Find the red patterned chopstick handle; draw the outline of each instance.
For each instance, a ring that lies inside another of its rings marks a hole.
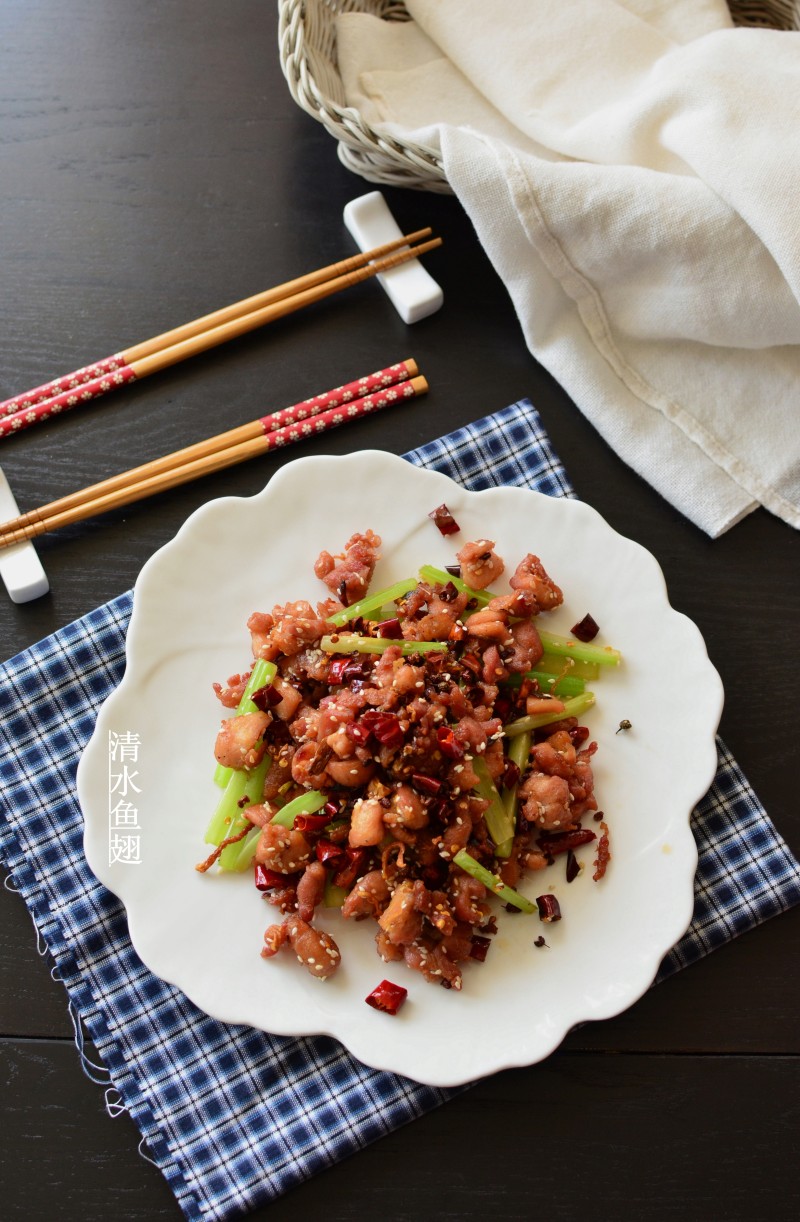
[[[316,417],[327,410],[343,406],[347,407],[356,401],[374,392],[404,383],[412,376],[406,363],[401,362],[314,397],[261,418],[260,422],[267,433]]]
[[[348,401],[305,419],[299,417],[296,421],[274,431],[265,430],[266,451],[270,451],[324,432],[362,416],[414,397],[426,388],[425,378],[418,378],[387,386],[383,389]]]
[[[71,373],[0,404],[0,437],[17,432],[88,401],[99,397],[135,379],[137,375],[121,355],[116,355]]]

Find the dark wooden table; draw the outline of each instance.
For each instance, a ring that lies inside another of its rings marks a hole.
[[[279,69],[276,5],[257,0],[70,0],[6,0],[0,7],[0,196],[0,394],[9,395],[206,311],[349,253],[341,208],[372,187],[340,166],[331,137],[293,105]],[[507,297],[454,198],[387,189],[387,199],[404,228],[433,224],[446,243],[427,264],[445,289],[443,312],[408,329],[374,282],[4,444],[0,460],[24,509],[407,355],[415,355],[432,385],[427,399],[307,444],[305,453],[376,447],[398,453],[526,395],[534,400],[581,497],[656,555],[666,574],[673,604],[698,622],[728,693],[721,731],[785,838],[799,852],[798,770],[800,565],[796,534],[762,511],[714,543],[701,534],[620,462],[526,349]],[[437,1216],[448,1219],[780,1220],[799,1216],[795,1162],[799,1105],[800,910],[763,926],[657,987],[620,1018],[575,1031],[545,1064],[492,1077],[439,1111],[387,1137],[258,1214],[277,1222],[304,1214],[342,1222],[375,1214],[390,1222]],[[81,1070],[62,986],[52,980],[21,899],[0,890],[0,1062],[2,1066],[2,1218],[78,1221],[177,1218],[180,1214],[160,1173],[137,1154],[138,1132],[127,1116],[108,1118],[102,1092]],[[44,539],[39,550],[51,582],[51,595],[22,607],[0,596],[0,645],[5,658],[131,587],[142,563],[208,498],[258,491],[278,463],[265,458]]]

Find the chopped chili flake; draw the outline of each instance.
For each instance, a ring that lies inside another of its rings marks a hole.
[[[333,878],[333,885],[349,890],[359,875],[364,872],[368,862],[368,854],[365,848],[354,848],[347,846],[344,851],[344,858],[345,864],[338,869]]]
[[[403,729],[398,717],[392,712],[378,713],[372,725],[372,732],[377,740],[386,747],[395,748],[401,745],[405,737]]]
[[[593,617],[587,613],[581,620],[572,627],[571,634],[581,641],[587,643],[595,639],[599,632],[599,627]]]
[[[548,893],[537,897],[536,902],[538,908],[540,920],[544,923],[552,923],[561,920],[561,912],[559,902],[554,895]]]
[[[474,935],[471,941],[470,950],[470,958],[474,959],[480,962],[484,962],[492,943],[490,938],[478,935]]]
[[[357,746],[365,746],[371,735],[371,730],[368,726],[356,721],[345,723],[345,733]]]
[[[429,518],[434,522],[441,534],[445,536],[459,532],[460,528],[446,504],[442,503],[428,514]]]
[[[255,886],[260,891],[267,891],[280,886],[285,886],[288,881],[287,876],[266,868],[259,864],[255,866],[254,878]]]
[[[511,788],[518,783],[521,775],[519,766],[512,760],[506,759],[504,765],[504,769],[500,779],[500,783],[503,788]]]
[[[571,848],[567,853],[566,870],[566,879],[567,883],[571,883],[577,877],[580,872],[580,866],[574,853]]]
[[[462,759],[465,753],[465,749],[462,743],[456,738],[452,729],[447,726],[439,726],[437,730],[437,739],[439,748],[442,754],[449,759],[458,760]]]
[[[327,839],[321,839],[317,841],[315,850],[317,858],[322,863],[337,869],[345,863],[346,858],[345,851],[342,846]]]
[[[574,830],[560,833],[541,833],[538,838],[538,846],[547,856],[555,856],[564,853],[591,842],[597,838],[595,832],[590,829],[578,828]]]
[[[273,707],[280,703],[283,698],[279,691],[270,683],[263,686],[252,693],[250,697],[251,701],[260,711],[265,712],[268,708]]]
[[[376,629],[376,633],[378,637],[386,639],[394,639],[401,640],[403,635],[399,618],[391,618],[377,624]]]
[[[406,988],[397,985],[387,980],[383,980],[365,999],[366,1003],[376,1009],[392,1015],[396,1014],[405,1001],[408,992]]]
[[[320,830],[326,826],[330,821],[330,815],[325,813],[315,814],[301,814],[295,815],[294,824],[294,828],[299,831],[304,832],[312,832]]]
[[[414,773],[411,777],[411,785],[418,791],[433,796],[437,796],[440,792],[442,788],[442,781],[438,779],[424,774]]]

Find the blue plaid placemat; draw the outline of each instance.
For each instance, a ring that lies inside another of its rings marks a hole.
[[[0,786],[5,818],[0,824],[0,851],[14,887],[22,894],[67,989],[81,1042],[84,1028],[101,1055],[119,1102],[108,1109],[127,1109],[140,1128],[148,1156],[162,1169],[187,1219],[229,1219],[244,1214],[455,1094],[362,1066],[330,1038],[284,1038],[219,1023],[197,1010],[178,990],[152,975],[132,951],[123,906],[90,874],[82,849],[83,824],[75,793],[75,770],[101,704],[121,679],[132,598],[127,593],[0,666]],[[700,852],[693,926],[660,967],[660,979],[800,900],[800,870],[732,758],[721,745],[716,783],[694,814],[693,825]],[[531,402],[524,400],[405,456],[414,464],[440,470],[473,490],[504,483],[532,487],[551,495],[575,496]]]

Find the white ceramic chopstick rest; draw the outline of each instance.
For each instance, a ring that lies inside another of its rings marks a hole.
[[[13,602],[18,603],[28,602],[40,597],[49,591],[49,582],[33,544],[29,542],[21,542],[10,547],[0,549],[0,576]],[[18,506],[4,473],[0,467],[0,524],[19,516]]]
[[[416,258],[376,277],[404,321],[410,324],[418,321],[437,311],[443,303],[443,293],[441,288]],[[362,252],[403,236],[403,232],[397,224],[381,192],[373,191],[350,202],[344,208],[344,224]]]

